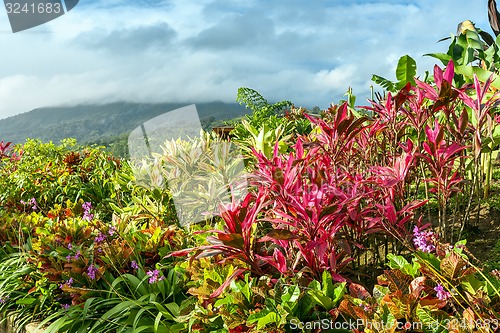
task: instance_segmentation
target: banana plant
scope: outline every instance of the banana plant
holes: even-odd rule
[[[295,112],[292,103],[286,100],[271,104],[255,90],[243,87],[238,89],[238,94],[237,101],[241,104],[246,104],[246,107],[252,110],[252,113],[240,122],[236,124],[234,130],[230,133],[233,137],[232,141],[240,146],[243,153],[246,158],[247,165],[252,165],[255,161],[253,149],[263,153],[270,158],[273,154],[273,149],[277,141],[281,153],[288,150],[289,145],[297,131],[307,132],[311,129],[306,126],[307,122],[301,112]],[[291,108],[293,112],[288,112]]]
[[[396,77],[397,81],[394,82],[380,76],[376,75],[372,75],[372,81],[380,85],[388,91],[392,92],[396,92],[403,88],[409,83],[415,86],[415,81],[414,79],[417,73],[417,66],[415,60],[408,55],[403,55],[399,60],[396,69]]]

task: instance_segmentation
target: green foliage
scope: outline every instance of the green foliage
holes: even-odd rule
[[[312,130],[311,123],[303,116],[306,110],[294,108],[292,103],[288,101],[283,101],[271,104],[256,91],[249,88],[239,88],[237,100],[240,104],[246,104],[247,108],[251,109],[252,113],[246,116],[240,123],[236,124],[234,130],[230,133],[233,137],[232,141],[239,145],[248,162],[254,161],[253,149],[262,152],[270,158],[274,150],[274,146],[277,144],[280,152],[282,153],[287,151],[290,145],[298,135],[307,134]]]
[[[11,211],[19,211],[24,209],[22,202],[27,202],[34,199],[36,203],[36,209],[46,212],[55,204],[63,205],[67,200],[74,202],[79,200],[88,201],[99,207],[102,212],[102,217],[109,217],[111,212],[107,203],[116,197],[116,191],[112,180],[121,166],[121,162],[108,155],[98,147],[79,147],[74,139],[62,140],[60,146],[52,143],[42,143],[36,140],[29,140],[22,146],[18,146],[14,149],[23,157],[5,162],[0,171],[0,185],[3,190],[0,194],[4,209]]]
[[[253,121],[252,125],[258,125],[257,121],[266,119],[267,117],[274,116],[285,109],[290,108],[293,104],[289,101],[281,101],[273,104],[269,104],[267,100],[261,95],[256,91],[250,88],[243,87],[238,89],[236,101],[241,104],[246,104],[246,107],[252,109],[252,117],[249,118]]]
[[[456,73],[455,79],[459,85],[465,82],[473,82],[475,74],[483,83],[490,77],[494,78],[492,86],[498,89],[500,85],[498,81],[496,72],[500,67],[500,58],[499,54],[500,38],[494,39],[487,34],[489,42],[484,38],[485,32],[475,27],[473,23],[469,21],[465,21],[460,24],[461,28],[456,36],[452,36],[450,45],[446,54],[440,53],[432,53],[426,55],[436,58],[446,65],[451,59],[455,63]]]
[[[494,248],[492,249],[490,258],[487,262],[486,265],[488,269],[488,270],[492,271],[493,270],[500,270],[500,240],[498,240],[495,244]]]
[[[393,82],[389,80],[377,75],[373,75],[372,81],[380,85],[388,91],[395,92],[401,89],[408,83],[415,85],[415,81],[414,79],[416,75],[417,67],[415,60],[407,55],[403,55],[399,60],[396,69],[396,77],[397,81]]]
[[[402,256],[398,256],[391,253],[390,252],[387,256],[388,261],[389,259],[388,266],[392,269],[398,269],[404,273],[411,276],[415,279],[419,274],[420,264],[414,260],[412,264],[411,264]]]
[[[313,301],[313,304],[320,306],[327,311],[329,311],[337,307],[340,301],[344,295],[346,290],[346,282],[333,284],[332,275],[325,270],[322,275],[322,279],[321,283],[317,281],[313,281],[309,284],[308,289],[309,287],[308,293],[311,297]]]
[[[169,270],[162,280],[148,283],[149,276],[140,268],[135,275],[125,273],[110,282],[110,291],[100,297],[90,297],[80,306],[74,306],[67,309],[63,309],[45,319],[41,324],[51,323],[44,332],[56,333],[61,332],[133,332],[185,332],[185,325],[176,322],[176,318],[179,314],[179,305],[185,298],[182,292],[183,274],[177,268]]]

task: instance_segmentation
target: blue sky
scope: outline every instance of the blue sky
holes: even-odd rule
[[[459,2],[452,0],[401,0],[345,1],[323,0],[198,0],[133,0],[80,0],[80,4],[67,14],[44,25],[16,34],[11,33],[6,12],[0,9],[0,40],[2,65],[0,69],[0,118],[31,110],[35,107],[121,101],[152,102],[198,102],[219,100],[234,102],[238,87],[245,86],[258,90],[269,100],[291,99],[297,106],[325,108],[342,98],[348,87],[352,87],[362,106],[369,95],[372,74],[393,78],[398,57],[408,54],[416,59],[420,72],[431,70],[435,60],[421,55],[446,50],[447,43],[435,43],[440,39],[456,32],[457,23],[470,18],[479,28],[491,32],[487,21],[487,0]]]

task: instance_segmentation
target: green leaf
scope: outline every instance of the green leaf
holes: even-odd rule
[[[413,264],[410,264],[405,258],[401,256],[397,256],[391,253],[387,255],[387,259],[389,260],[388,266],[393,269],[398,269],[404,273],[410,275],[415,278],[419,275],[419,271],[420,265],[418,262],[413,262]]]
[[[373,75],[372,77],[372,81],[378,84],[388,91],[393,92],[397,91],[393,82],[389,80],[377,75]]]
[[[428,309],[419,307],[416,311],[416,313],[422,324],[422,328],[424,332],[428,333],[432,333],[447,332],[446,328],[447,327],[440,323],[443,322],[447,317],[445,313],[436,311],[435,313]]]
[[[481,52],[484,48],[484,43],[481,39],[479,35],[476,31],[468,30],[467,29],[466,34],[467,42],[469,47],[474,49],[477,50],[481,50]]]
[[[233,304],[234,302],[234,297],[230,294],[225,297],[217,300],[213,306],[217,308],[223,305]]]
[[[408,55],[405,55],[399,59],[396,71],[396,77],[398,81],[396,88],[399,89],[403,88],[408,82],[415,84],[414,78],[417,72],[417,68],[415,60]]]
[[[158,331],[159,325],[161,321],[162,315],[161,311],[160,313],[158,313],[155,319],[154,326],[154,332],[157,333]]]
[[[343,282],[335,285],[333,302],[335,305],[336,306],[337,304],[341,299],[344,295],[346,290],[346,284],[347,283]]]
[[[417,251],[417,255],[420,260],[421,260],[426,264],[432,267],[437,271],[439,272],[440,270],[440,261],[435,255],[431,253],[427,253],[419,251]]]
[[[324,295],[329,296],[329,297],[333,296],[335,291],[334,292],[335,286],[334,288],[332,277],[330,273],[325,270],[322,274],[322,288]]]
[[[452,58],[449,54],[443,53],[431,53],[427,54],[424,54],[424,56],[429,56],[435,58],[439,60],[444,64],[442,65],[447,65]]]
[[[21,305],[21,304],[24,305],[30,305],[34,303],[37,299],[38,298],[24,298],[19,300],[18,301],[17,299],[16,304]]]
[[[119,283],[124,283],[133,288],[131,288],[133,292],[138,292],[140,296],[141,295],[145,295],[149,292],[146,287],[143,283],[146,280],[141,280],[135,276],[131,274],[124,274],[119,277],[113,281],[112,286],[112,287],[116,287]]]
[[[388,266],[393,269],[398,269],[403,270],[404,267],[410,263],[402,256],[397,256],[392,253],[389,253],[387,256],[388,261],[389,259]]]
[[[316,290],[320,291],[321,289],[321,285],[317,280],[313,280],[313,282],[312,280],[308,286],[308,288],[312,290]]]
[[[236,101],[240,104],[246,104],[246,107],[251,109],[255,113],[263,110],[270,107],[268,101],[259,93],[255,90],[250,88],[242,87],[238,89]]]
[[[287,286],[286,291],[281,297],[282,302],[285,303],[291,302],[292,303],[296,302],[299,299],[300,295],[300,290],[299,286],[295,285],[289,287],[288,288]]]
[[[462,66],[455,66],[455,72],[462,75],[472,81],[475,74],[481,82],[484,82],[493,75],[493,80],[490,85],[495,88],[500,89],[500,80],[498,75],[490,71],[488,71],[476,66],[460,65]]]
[[[387,287],[382,286],[378,285],[375,285],[373,291],[373,296],[380,302],[381,299],[386,295],[390,293],[390,289]]]
[[[308,290],[308,293],[314,302],[318,305],[322,307],[326,310],[328,311],[334,308],[334,304],[331,299],[330,297],[324,295],[322,291],[314,290]]]
[[[464,289],[466,291],[470,294],[472,295],[476,295],[477,291],[485,286],[485,283],[477,279],[472,275],[467,275],[466,279],[461,281],[460,284]]]
[[[143,307],[134,313],[131,313],[131,317],[134,319],[132,323],[132,327],[134,330],[136,329],[139,322],[142,317],[141,315],[145,312],[151,310],[147,307]]]
[[[276,323],[279,321],[278,314],[274,312],[269,312],[268,314],[258,320],[257,325],[257,329],[261,329],[265,327],[265,326],[269,324]]]

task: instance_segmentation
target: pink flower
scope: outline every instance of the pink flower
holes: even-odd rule
[[[149,282],[151,284],[152,284],[159,281],[163,280],[164,278],[163,276],[159,277],[160,271],[156,269],[153,271],[148,271],[147,274],[150,277]]]
[[[23,201],[25,200],[19,200],[21,201],[19,202],[25,206],[27,205],[32,207],[30,208],[33,210],[38,210],[36,199],[33,197],[27,202]]]
[[[86,202],[82,204],[82,206],[84,213],[83,219],[89,221],[93,219],[94,215],[89,212],[92,210],[92,206],[91,202]]]
[[[436,291],[436,295],[438,299],[442,300],[446,300],[451,297],[451,295],[450,293],[445,291],[443,286],[440,284],[439,284],[433,289]]]
[[[434,243],[436,239],[436,238],[435,234],[431,231],[420,231],[418,227],[419,226],[415,226],[413,232],[414,236],[413,240],[414,244],[417,249],[418,250],[429,253],[434,251],[435,247]]]
[[[81,257],[81,253],[80,250],[78,250],[73,258],[73,259],[77,260]]]
[[[112,236],[116,233],[117,229],[115,226],[113,226],[109,229],[108,233],[111,237]]]

